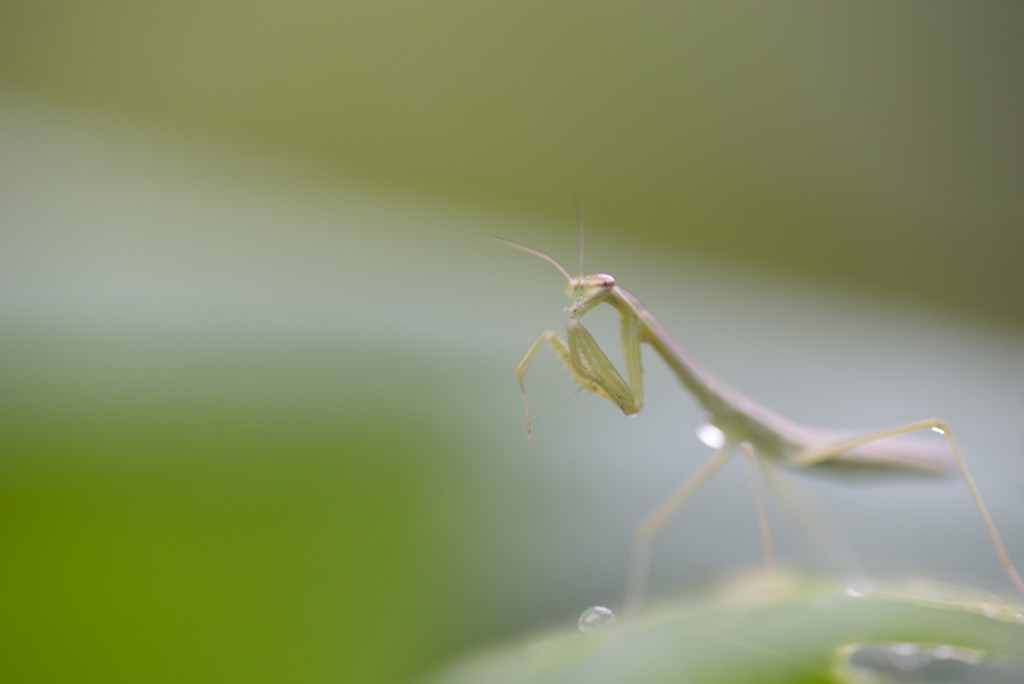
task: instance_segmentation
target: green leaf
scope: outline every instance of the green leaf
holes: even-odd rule
[[[696,682],[703,684],[742,682],[826,682],[887,681],[885,656],[890,655],[895,670],[939,664],[938,668],[975,668],[967,677],[973,683],[992,673],[1016,682],[1024,675],[1024,606],[975,590],[918,582],[898,586],[861,583],[853,585],[786,575],[746,577],[704,595],[686,597],[656,605],[632,621],[620,620],[585,634],[568,627],[472,655],[430,680],[432,684],[490,683],[629,683]],[[882,654],[883,662],[872,669],[862,662]]]

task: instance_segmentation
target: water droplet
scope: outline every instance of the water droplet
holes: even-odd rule
[[[931,427],[931,430],[940,434],[945,434],[945,430],[944,430],[940,427],[935,426]]]
[[[712,448],[719,449],[723,447],[725,443],[725,435],[711,420],[710,416],[705,416],[698,425],[696,429],[696,433],[698,437],[703,443]]]
[[[865,592],[855,587],[849,586],[844,588],[844,590],[847,595],[853,597],[859,598],[865,596]]]
[[[592,632],[606,627],[610,624],[616,621],[615,615],[609,608],[602,606],[593,606],[584,611],[581,615],[578,621],[578,628],[580,632]]]

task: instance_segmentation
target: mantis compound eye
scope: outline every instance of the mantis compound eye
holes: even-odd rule
[[[580,291],[579,293],[584,301],[593,301],[602,299],[615,287],[615,280],[610,274],[594,274],[582,277],[580,280]]]

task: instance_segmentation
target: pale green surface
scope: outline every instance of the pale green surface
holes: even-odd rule
[[[931,672],[890,668],[905,681],[947,681],[941,674],[974,684],[1017,681],[1024,672],[1024,614],[1021,605],[948,587],[933,586],[854,588],[791,576],[760,586],[748,577],[733,586],[716,587],[700,598],[691,596],[660,605],[634,623],[616,622],[594,632],[574,633],[565,628],[532,635],[468,657],[430,679],[431,684],[509,683],[526,684],[554,684],[562,682],[657,684],[664,682],[699,682],[707,684],[742,682],[812,684],[890,681],[855,678],[879,673],[875,667],[851,671],[845,649],[853,645],[913,644],[954,648],[967,663],[958,663],[948,656],[932,666]]]

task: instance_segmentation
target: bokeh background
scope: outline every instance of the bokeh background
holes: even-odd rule
[[[528,448],[513,367],[534,334],[564,325],[562,279],[548,264],[490,243],[492,233],[535,246],[575,267],[574,195],[585,202],[588,270],[607,270],[643,299],[694,354],[727,381],[792,418],[821,426],[878,427],[936,414],[952,423],[1014,558],[1024,564],[1024,203],[1023,9],[1015,4],[928,2],[833,5],[774,3],[463,2],[215,3],[50,2],[0,4],[0,552],[0,676],[5,681],[403,681],[440,666],[463,651],[538,625],[566,624],[590,604],[620,604],[630,534],[637,519],[708,453],[692,434],[700,413],[658,360],[647,361],[648,408],[632,421],[598,398],[574,393],[566,372],[545,352],[528,377],[536,430]],[[918,574],[1010,592],[962,482],[853,486],[810,480],[802,489],[826,504],[856,555],[801,545],[773,504],[771,513],[785,561],[839,573]],[[737,461],[700,495],[658,543],[653,587],[665,593],[759,562],[748,474]],[[617,347],[614,314],[595,310],[591,327],[610,353]]]

